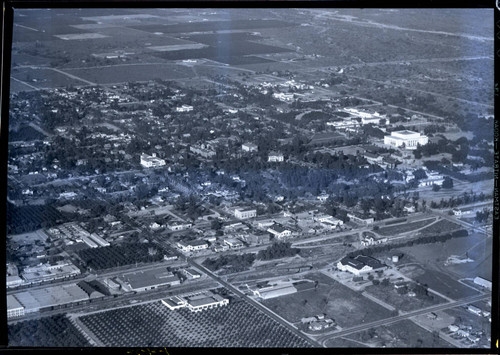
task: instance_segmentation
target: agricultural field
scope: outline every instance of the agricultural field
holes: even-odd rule
[[[312,273],[304,276],[305,279],[317,281],[319,282],[317,289],[308,290],[272,299],[264,300],[262,303],[267,307],[289,321],[294,323],[298,322],[305,317],[310,317],[318,314],[325,313],[327,317],[333,318],[339,326],[344,328],[356,325],[365,322],[373,321],[385,318],[390,316],[391,312],[379,305],[362,296],[358,293],[322,274]]]
[[[345,338],[364,343],[368,346],[380,348],[384,347],[388,347],[433,348],[449,348],[454,346],[441,339],[437,333],[431,333],[409,320],[404,320],[390,325],[386,325],[375,328],[371,328],[365,331],[359,332]]]
[[[147,243],[129,243],[131,244],[113,245],[105,247],[86,249],[75,252],[88,268],[95,270],[100,270],[139,263],[157,262],[163,260],[163,251],[159,245]]]
[[[306,342],[275,321],[246,302],[240,301],[229,302],[229,305],[196,313],[191,312],[187,309],[182,309],[171,311],[159,301],[151,303],[82,316],[78,319],[106,346],[127,347],[165,346],[170,347],[307,347],[311,345]]]
[[[42,205],[38,205],[16,206],[8,202],[7,207],[7,234],[19,234],[33,231],[42,227],[54,225],[65,222],[64,216],[56,209],[50,206]]]
[[[85,347],[90,345],[83,335],[79,331],[69,320],[63,313],[52,317],[45,317],[35,320],[30,320],[13,323],[8,325],[8,332],[9,346],[36,347]]]
[[[415,230],[423,227],[435,221],[435,218],[430,218],[424,220],[413,222],[395,225],[388,227],[383,227],[378,230],[377,229],[377,233],[384,236],[392,236]]]

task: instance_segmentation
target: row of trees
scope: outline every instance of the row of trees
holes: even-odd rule
[[[371,256],[381,252],[383,252],[398,248],[416,245],[421,244],[426,244],[440,242],[444,242],[450,239],[460,237],[464,237],[468,236],[468,231],[464,229],[460,229],[451,233],[440,234],[438,235],[428,236],[393,244],[391,243],[383,244],[363,249],[362,254],[364,255]],[[353,251],[346,256],[351,257],[355,257],[361,253],[358,251]]]
[[[223,268],[230,268],[234,272],[238,272],[246,270],[252,265],[255,259],[255,254],[251,253],[244,253],[246,254],[237,255],[231,254],[227,255],[223,255],[217,258],[207,258],[202,264],[209,269],[213,271],[216,271]]]
[[[484,201],[492,198],[492,195],[487,195],[482,192],[478,194],[476,193],[464,193],[463,195],[454,197],[454,196],[447,199],[442,198],[439,202],[431,201],[430,208],[451,208],[466,204],[475,202],[480,201]]]
[[[260,250],[257,255],[257,259],[264,260],[269,260],[281,258],[294,256],[300,253],[300,249],[296,248],[292,248],[290,242],[278,242],[273,244],[264,250]]]

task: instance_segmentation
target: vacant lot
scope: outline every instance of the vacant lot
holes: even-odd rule
[[[42,69],[20,68],[22,69],[12,68],[11,76],[15,78],[35,87],[40,88],[53,88],[74,85],[80,85],[85,84],[78,80],[73,79],[65,75],[55,71],[48,69]]]
[[[310,280],[314,280],[319,282],[318,288],[263,301],[263,304],[283,317],[291,322],[299,322],[304,317],[310,317],[319,314],[324,313],[335,320],[339,326],[344,328],[367,322],[385,318],[391,315],[389,311],[339,283],[322,274],[312,273],[304,277]]]
[[[81,321],[107,346],[124,347],[144,347],[148,346],[175,347],[309,347],[310,345],[281,325],[248,303],[240,301],[232,302],[226,306],[195,313],[185,309],[172,311],[158,302],[113,310],[80,317]]]
[[[448,233],[461,228],[461,226],[456,223],[446,220],[443,219],[419,231],[422,236],[435,235],[441,234],[444,233]]]
[[[445,274],[436,270],[429,270],[416,266],[409,273],[407,268],[401,268],[400,270],[408,276],[419,283],[428,287],[444,295],[453,299],[459,299],[477,294],[478,292],[464,285]]]
[[[81,69],[76,69],[66,70],[66,72],[92,82],[99,84],[106,84],[127,82],[140,81],[148,81],[156,79],[170,80],[175,79],[188,78],[194,76],[194,75],[191,69],[184,66],[180,66],[171,64],[134,64],[132,65],[119,65],[108,67]]]
[[[419,221],[409,223],[405,223],[381,228],[376,232],[379,234],[385,236],[392,236],[421,228],[435,221],[435,218],[432,218]]]
[[[296,26],[295,24],[283,21],[275,20],[240,20],[236,21],[215,21],[195,22],[171,25],[155,25],[135,26],[134,28],[154,33],[154,32],[171,33],[189,33],[194,32],[217,31],[237,30],[248,29],[273,28],[279,28],[283,27]]]
[[[445,299],[431,293],[427,296],[410,297],[406,294],[402,295],[398,294],[396,289],[391,285],[385,287],[379,284],[380,285],[371,285],[364,290],[382,301],[391,305],[398,309],[406,312],[419,309],[433,305],[445,302]]]
[[[410,247],[398,248],[401,252],[408,255],[417,262],[435,268],[444,268],[444,262],[452,255],[463,256],[467,253],[468,257],[475,261],[470,263],[445,266],[446,268],[461,277],[472,277],[479,276],[487,279],[491,279],[492,265],[492,238],[480,233],[471,233],[468,237],[460,238],[453,238],[442,243],[425,244],[415,245]]]

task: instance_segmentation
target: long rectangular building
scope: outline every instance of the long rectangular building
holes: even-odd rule
[[[7,295],[7,318],[9,319],[17,317],[22,316],[25,314],[24,307],[13,295]]]
[[[28,313],[37,312],[43,309],[49,309],[52,307],[62,306],[62,305],[86,301],[89,299],[89,295],[81,288],[75,284],[71,284],[67,285],[55,286],[38,289],[24,291],[13,294],[14,298],[24,307],[24,313]],[[15,312],[15,302],[11,298],[11,306],[12,312]]]
[[[172,273],[168,271],[147,270],[149,271],[134,272],[123,275],[123,279],[130,290],[139,292],[154,289],[158,287],[170,285],[171,286],[180,284],[179,278]]]

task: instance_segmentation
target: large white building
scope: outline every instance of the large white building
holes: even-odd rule
[[[438,174],[439,173],[429,173],[427,174],[427,178],[420,180],[419,181],[419,187],[422,187],[435,185],[442,186],[443,182],[444,182],[444,178],[443,176]]]
[[[187,296],[175,296],[162,300],[162,303],[166,306],[171,310],[174,310],[182,308],[188,308],[192,312],[196,312],[219,307],[230,304],[228,299],[209,291],[198,294]]]
[[[257,216],[257,210],[255,209],[242,209],[238,208],[237,210],[236,208],[234,214],[236,218],[241,219],[245,219],[252,218]]]
[[[474,283],[481,286],[486,288],[490,290],[492,290],[492,282],[488,280],[484,279],[480,277],[475,277],[474,279]]]
[[[282,226],[275,223],[272,226],[267,229],[267,233],[268,232],[274,235],[275,237],[279,239],[289,236],[291,236],[291,230],[288,229]]]
[[[155,154],[154,152],[152,156],[142,153],[140,159],[140,164],[145,167],[147,168],[165,166],[166,164],[165,160],[156,157],[156,152]]]
[[[339,219],[332,216],[326,215],[322,215],[318,217],[313,218],[317,221],[321,223],[333,227],[331,228],[335,228],[343,225],[343,221]]]
[[[284,160],[284,156],[282,153],[274,152],[270,152],[268,156],[268,162],[283,162]]]
[[[368,256],[358,255],[354,257],[346,257],[341,260],[337,263],[337,267],[339,270],[349,272],[358,276],[363,273],[382,269],[386,266],[376,259]]]
[[[196,240],[192,241],[186,241],[188,242],[181,241],[177,242],[177,246],[180,250],[184,252],[197,251],[205,249],[208,249],[208,243],[204,241],[200,240]]]
[[[396,147],[403,147],[407,149],[416,149],[418,144],[423,145],[428,144],[428,137],[417,132],[406,130],[401,131],[397,131],[391,132],[391,136],[384,136],[384,144],[389,145]]]
[[[25,313],[25,309],[23,305],[12,295],[7,295],[7,319],[23,316]]]
[[[258,151],[258,146],[252,143],[246,143],[242,144],[242,150],[248,152],[254,152]]]

